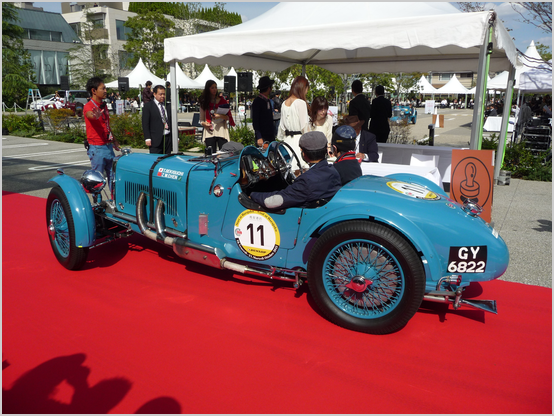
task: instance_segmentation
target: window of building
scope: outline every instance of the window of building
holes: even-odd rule
[[[132,30],[129,28],[124,26],[125,22],[120,20],[116,20],[116,25],[117,39],[120,40],[127,40],[128,36],[131,32]]]
[[[104,15],[100,15],[102,16],[95,16],[91,18],[91,23],[93,24],[93,28],[96,29],[100,28],[104,28]]]
[[[68,63],[69,53],[66,52],[54,51],[28,50],[31,56],[31,60],[34,68],[36,82],[37,84],[58,85],[60,84],[60,76],[68,75]]]
[[[118,51],[119,59],[119,66],[120,70],[131,69],[132,69],[132,66],[130,65],[130,61],[133,57],[133,53],[130,53],[126,51]]]
[[[81,27],[80,23],[71,23],[70,26],[74,31],[77,36],[80,36]]]
[[[50,31],[31,29],[29,29],[29,39],[38,40],[50,41],[51,40]]]
[[[451,73],[440,73],[439,76],[439,80],[442,81],[449,81],[452,77],[455,74]]]
[[[50,32],[51,34],[51,40],[57,42],[62,42],[62,33],[60,32]]]

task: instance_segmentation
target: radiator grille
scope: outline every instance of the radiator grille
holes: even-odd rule
[[[165,214],[177,217],[178,213],[177,200],[177,195],[174,191],[161,190],[154,187],[154,199],[161,199],[165,205]],[[136,205],[140,192],[144,192],[148,195],[148,186],[146,185],[125,181],[125,204]]]

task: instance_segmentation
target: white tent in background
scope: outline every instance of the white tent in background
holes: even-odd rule
[[[421,94],[434,94],[437,92],[437,88],[433,87],[432,85],[423,74],[420,79],[417,83],[418,92]]]
[[[201,85],[201,89],[205,88],[205,84],[208,80],[212,80],[216,82],[217,86],[218,89],[222,89],[224,88],[224,84],[222,80],[217,79],[211,71],[208,66],[208,64],[206,64],[203,70],[199,76],[194,80]]]
[[[149,80],[153,83],[152,87],[157,85],[161,85],[165,86],[165,82],[163,79],[156,76],[149,71],[144,64],[140,57],[139,61],[133,70],[126,76],[129,80],[129,88],[139,88],[139,85],[144,87],[147,81]],[[106,84],[106,88],[118,88],[118,80],[116,80]]]
[[[176,67],[176,74],[177,84],[178,88],[187,89],[202,89],[205,85],[201,85],[196,81],[188,77],[182,70],[178,64]],[[169,81],[169,73],[165,80]]]
[[[492,11],[463,13],[447,2],[357,2],[349,3],[319,2],[316,8],[311,2],[281,2],[265,13],[244,23],[219,30],[192,35],[164,39],[164,61],[169,62],[173,73],[176,62],[191,62],[215,65],[230,65],[253,69],[279,72],[295,64],[313,64],[336,73],[401,72],[448,72],[473,71],[478,73],[478,85],[483,86],[486,64],[490,71],[503,71],[519,65],[515,44],[503,24]],[[473,122],[470,147],[476,148],[479,123]],[[492,36],[492,52],[486,53],[489,29]],[[482,116],[482,109],[479,105],[472,118],[479,120]],[[175,147],[177,142],[176,132],[173,128]],[[483,101],[480,92],[476,103]]]
[[[504,71],[502,72],[491,79],[490,83],[487,84],[487,89],[492,90],[505,90],[507,87],[508,80],[509,76],[509,72],[508,71]],[[515,89],[516,87],[517,89],[517,83],[516,85]]]
[[[468,94],[468,89],[462,85],[455,75],[448,81],[448,83],[438,89],[437,88],[436,94]]]
[[[520,91],[524,93],[552,93],[552,59],[549,63],[545,63],[522,74],[519,79],[518,83]]]

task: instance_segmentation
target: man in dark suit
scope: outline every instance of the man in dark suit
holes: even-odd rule
[[[171,116],[167,111],[165,107],[165,88],[161,85],[156,85],[153,90],[153,100],[144,104],[142,115],[142,126],[146,145],[150,148],[150,153],[163,154],[168,154],[172,152],[172,140],[170,132],[171,124]]]
[[[354,98],[350,101],[349,108],[349,116],[357,116],[361,120],[365,121],[362,126],[362,130],[367,131],[369,130],[368,124],[370,116],[371,106],[370,102],[363,93],[363,83],[359,80],[355,80],[352,84],[352,91]]]
[[[377,142],[384,143],[387,141],[390,131],[389,120],[392,116],[392,106],[389,100],[384,97],[384,86],[377,86],[375,89],[376,98],[372,100],[371,111],[371,119],[369,127],[369,132],[376,134]]]
[[[378,162],[378,146],[375,134],[368,131],[364,131],[361,127],[365,124],[364,120],[359,120],[357,116],[348,116],[343,118],[343,124],[352,127],[355,131],[356,135],[356,144],[355,148],[356,158],[364,162]]]
[[[258,88],[260,94],[253,101],[251,109],[251,116],[257,145],[262,146],[264,142],[271,142],[275,140],[275,131],[273,117],[273,110],[272,103],[269,97],[274,81],[267,76],[260,77]]]

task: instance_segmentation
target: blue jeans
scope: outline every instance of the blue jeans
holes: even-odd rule
[[[110,191],[112,190],[112,166],[115,155],[112,144],[105,145],[90,145],[88,151],[87,149],[87,154],[91,162],[91,168],[104,174],[107,180]]]

